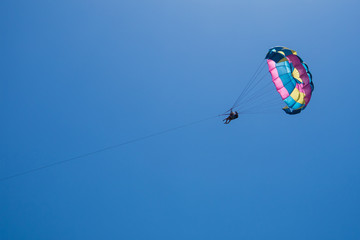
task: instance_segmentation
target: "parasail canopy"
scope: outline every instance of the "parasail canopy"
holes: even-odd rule
[[[288,105],[282,109],[288,114],[297,114],[304,110],[309,103],[314,89],[314,85],[312,80],[312,76],[306,63],[298,56],[296,51],[283,47],[273,47],[268,52],[266,56],[268,67],[274,84],[283,101]]]

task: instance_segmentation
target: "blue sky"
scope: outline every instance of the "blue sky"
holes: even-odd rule
[[[315,85],[313,97],[307,109],[299,115],[289,116],[280,111],[263,115],[243,115],[226,127],[216,119],[38,172],[0,182],[0,239],[227,239],[360,239],[360,208],[359,115],[357,82],[360,28],[359,3],[355,1],[202,1],[194,0],[152,1],[75,0],[53,1],[5,1],[0,2],[0,47],[1,51],[0,100],[0,178],[92,151],[221,113],[231,107],[269,48],[281,45],[297,50],[310,67]]]

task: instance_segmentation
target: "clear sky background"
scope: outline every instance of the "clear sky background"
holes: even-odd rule
[[[360,239],[360,164],[359,89],[359,68],[360,6],[358,1],[297,1],[181,0],[162,1],[68,0],[57,1],[33,0],[5,0],[0,2],[0,178],[125,141],[222,113],[229,108],[240,93],[269,48],[280,45],[295,49],[308,64],[313,75],[315,90],[308,108],[299,115],[289,116],[279,110],[269,115],[243,115],[229,125],[223,125],[221,119],[214,119],[176,131],[41,171],[0,182],[0,240],[33,239],[39,240],[90,239],[197,239],[274,239],[279,240],[328,239]]]

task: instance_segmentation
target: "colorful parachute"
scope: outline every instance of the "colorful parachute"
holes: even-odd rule
[[[304,110],[310,101],[314,86],[312,80],[312,76],[306,63],[297,55],[296,51],[283,47],[273,47],[268,52],[266,56],[268,67],[272,77],[272,80],[275,85],[278,92],[287,106],[282,109],[288,114],[297,114]]]

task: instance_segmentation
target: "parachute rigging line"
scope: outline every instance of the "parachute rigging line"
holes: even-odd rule
[[[268,83],[258,90],[253,93],[253,94],[248,97],[248,99],[243,102],[241,102],[241,104],[245,104],[249,102],[255,97],[255,98],[263,95],[268,93],[270,91],[267,88],[272,85],[272,83],[270,80]]]
[[[278,109],[278,107],[282,105],[282,101],[273,91],[270,91],[255,95],[254,96],[244,103],[243,104],[244,108],[241,108],[242,112],[246,111],[250,109],[256,109],[258,112],[271,107]]]
[[[265,72],[262,77],[258,78],[261,72],[262,74],[263,70],[262,68],[261,71],[259,71],[257,75],[253,81],[253,82],[251,83],[255,83],[254,85],[252,84],[251,87],[249,87],[243,95],[242,99],[239,101],[237,105],[240,105],[240,102],[245,99],[248,95],[249,94],[255,89],[256,89],[256,86],[266,77],[267,73]]]
[[[237,107],[241,105],[243,100],[245,100],[247,103],[247,100],[246,100],[248,96],[248,94],[250,94],[251,93],[253,89],[255,89],[258,84],[266,77],[268,73],[264,73],[262,77],[258,79],[258,80],[252,88],[246,92],[243,96],[243,98],[239,101],[238,102],[235,107]],[[258,91],[253,92],[255,93]]]
[[[250,79],[245,86],[243,90],[233,105],[231,109],[237,107],[239,102],[245,97],[249,90],[249,89],[252,90],[252,85],[261,71],[263,70],[263,62],[262,62],[257,69],[253,75]]]
[[[236,107],[238,103],[242,98],[245,93],[250,87],[255,79],[256,79],[257,75],[260,73],[263,68],[263,66],[265,62],[265,61],[262,60],[260,64],[257,69],[248,82],[239,96],[233,105],[231,109]]]
[[[253,112],[262,113],[269,110],[277,110],[279,109],[278,105],[282,104],[281,103],[279,99],[274,100],[269,102],[267,101],[262,102],[248,107],[244,109],[241,109],[240,113],[246,113]]]
[[[244,102],[241,104],[248,106],[250,103],[250,105],[254,103],[259,103],[261,99],[262,100],[264,99],[268,101],[273,100],[279,100],[281,99],[277,96],[271,91],[263,91],[265,92],[255,93],[255,94],[251,96]]]
[[[53,162],[34,168],[20,172],[15,174],[0,178],[0,182],[1,182],[18,177],[25,175],[42,170],[48,168],[54,167],[54,166],[62,164],[93,155],[113,149],[117,148],[137,142],[141,141],[170,132],[180,129],[188,127],[192,125],[198,124],[202,122],[210,120],[220,116],[222,115],[217,115],[215,116],[209,117],[204,119],[192,122],[172,128],[171,128],[161,131],[148,135],[130,140],[117,144],[99,149],[91,152],[86,153],[70,158]]]

